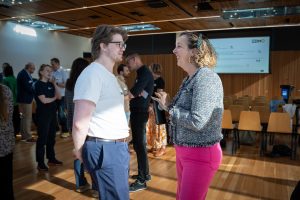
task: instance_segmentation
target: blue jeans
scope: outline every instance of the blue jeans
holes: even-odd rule
[[[97,140],[93,141],[87,140],[84,145],[82,151],[83,161],[86,168],[97,183],[99,195],[99,199],[104,200],[129,200],[128,172],[129,168],[129,157],[128,144],[125,142],[105,142]]]
[[[87,184],[87,181],[84,175],[84,167],[83,163],[81,163],[79,159],[75,159],[77,160],[74,160],[74,171],[76,182],[76,189],[77,189],[81,186],[83,186]],[[97,186],[93,180],[92,178],[92,188],[93,190],[97,190]]]

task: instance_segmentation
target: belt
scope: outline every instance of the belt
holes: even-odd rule
[[[89,136],[87,136],[86,140],[89,141],[94,141],[109,142],[127,142],[127,138],[115,139],[107,139],[95,137]]]

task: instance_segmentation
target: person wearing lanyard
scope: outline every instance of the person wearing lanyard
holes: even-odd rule
[[[101,25],[96,28],[92,40],[92,53],[94,60],[91,64],[84,69],[76,81],[74,93],[74,101],[75,105],[73,122],[72,135],[75,147],[73,151],[74,156],[82,161],[96,183],[100,200],[129,200],[128,174],[129,164],[129,154],[127,140],[129,134],[129,130],[124,109],[124,96],[120,91],[120,87],[116,78],[113,73],[113,68],[116,62],[122,61],[122,57],[126,47],[127,34],[125,30],[117,27],[106,25]]]

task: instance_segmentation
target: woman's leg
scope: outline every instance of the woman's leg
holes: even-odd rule
[[[204,200],[206,196],[209,186],[221,162],[222,157],[222,153],[219,143],[210,147],[200,148],[184,147],[180,147],[175,151],[179,153],[179,159],[182,164],[181,179],[181,183],[177,186],[181,188],[179,188],[179,192],[177,195],[177,200],[188,200],[192,199],[199,200]]]

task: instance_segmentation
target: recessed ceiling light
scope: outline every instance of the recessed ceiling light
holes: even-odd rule
[[[2,0],[1,4],[7,6],[13,6],[17,4],[23,4],[30,3],[38,1],[41,1],[39,0]]]
[[[60,30],[68,28],[63,26],[62,26],[45,22],[41,21],[36,21],[33,19],[16,19],[12,20],[9,20],[15,23],[17,23],[24,26],[28,26],[32,28],[36,28],[48,30]]]

